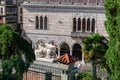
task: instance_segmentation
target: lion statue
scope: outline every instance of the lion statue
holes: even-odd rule
[[[35,52],[36,60],[40,58],[44,58],[48,59],[55,58],[57,56],[55,52],[56,51],[56,47],[50,44],[40,44],[42,45],[39,44],[37,48],[36,47]]]

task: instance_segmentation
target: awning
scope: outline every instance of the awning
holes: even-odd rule
[[[72,56],[70,56],[70,55],[66,53],[66,54],[63,55],[56,59],[58,60],[55,60],[61,63],[66,64],[67,64],[75,62],[80,59],[77,58]]]

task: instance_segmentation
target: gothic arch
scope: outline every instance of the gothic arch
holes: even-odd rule
[[[59,43],[58,45],[57,41],[54,40],[50,40],[48,43],[48,44],[57,45],[58,49],[59,47]]]
[[[82,59],[82,48],[80,44],[76,43],[72,46],[72,56],[74,56],[80,59],[81,61]]]
[[[43,44],[46,42],[42,39],[38,40],[36,43],[36,47],[38,47],[38,45]]]
[[[63,42],[60,46],[60,55],[64,55],[65,53],[70,54],[70,49],[69,45],[65,42]]]

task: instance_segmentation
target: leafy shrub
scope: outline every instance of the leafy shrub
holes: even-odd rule
[[[92,80],[92,74],[90,73],[78,73],[77,80]],[[97,80],[102,80],[99,78],[97,78]]]

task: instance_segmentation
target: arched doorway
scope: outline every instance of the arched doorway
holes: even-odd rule
[[[70,49],[68,44],[67,43],[63,43],[60,48],[60,56],[65,54],[66,53],[70,54]]]
[[[80,45],[76,43],[77,44],[74,44],[72,51],[72,56],[74,56],[80,59],[81,61],[82,59],[82,53],[81,49],[82,49]]]

